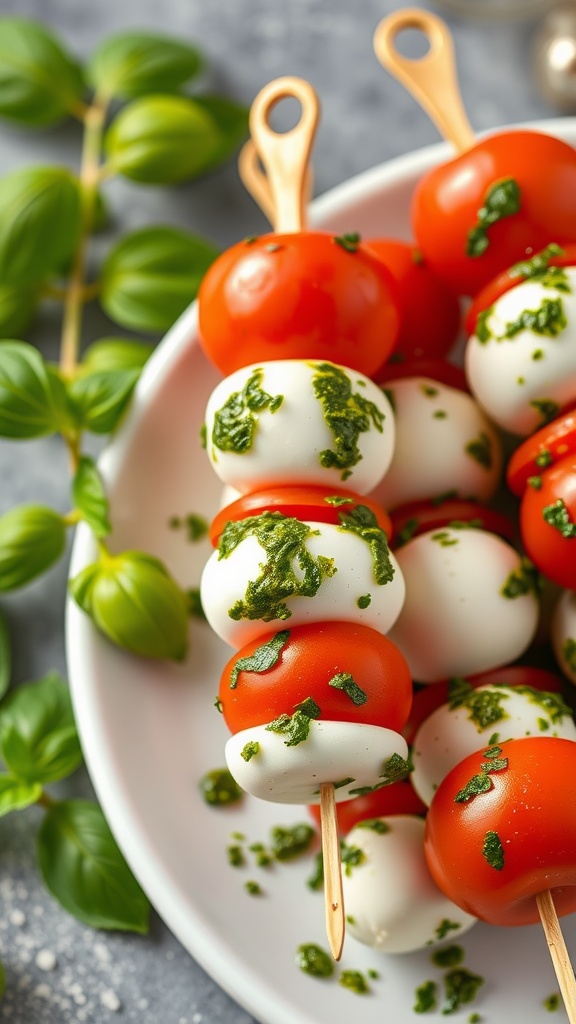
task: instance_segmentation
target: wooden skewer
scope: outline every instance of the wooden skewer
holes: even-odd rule
[[[257,96],[252,105],[250,116],[251,145],[247,144],[242,151],[239,166],[241,177],[271,223],[276,232],[293,233],[303,231],[306,225],[306,205],[311,185],[310,157],[319,117],[319,101],[311,84],[295,77],[286,77],[271,81]],[[339,836],[336,817],[335,790],[331,782],[320,786],[321,825],[325,883],[325,909],[327,936],[334,960],[340,960],[345,931],[345,922]],[[286,133],[277,133],[270,127],[269,116],[274,106],[284,98],[296,98],[301,104],[301,117],[295,127]]]
[[[378,58],[384,67],[413,95],[436,125],[444,138],[451,142],[459,152],[469,149],[477,141],[464,109],[457,80],[453,42],[448,27],[441,19],[430,12],[416,8],[397,11],[382,21],[376,30],[374,38],[374,47]],[[423,57],[415,59],[405,58],[396,48],[396,36],[405,29],[417,29],[423,33],[429,44],[429,50]]]
[[[576,1024],[576,981],[550,890],[546,890],[536,896],[537,904],[554,968],[570,1024]]]

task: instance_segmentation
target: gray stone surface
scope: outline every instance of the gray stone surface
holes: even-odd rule
[[[376,163],[438,140],[438,133],[412,99],[380,67],[372,52],[371,34],[381,17],[400,6],[388,0],[161,0],[1,0],[0,12],[37,17],[62,34],[72,48],[84,58],[106,34],[130,27],[148,27],[198,41],[208,57],[207,86],[249,103],[262,85],[281,74],[294,73],[309,79],[321,95],[323,115],[314,154],[315,190],[318,194]],[[45,893],[35,866],[35,832],[42,813],[35,808],[0,820],[0,957],[7,966],[8,995],[0,1005],[0,1020],[16,1024],[102,1023],[123,1019],[144,1024],[247,1024],[253,1019],[229,999],[191,959],[158,919],[154,919],[150,936],[144,939],[92,932],[68,917]],[[534,23],[496,24],[449,19],[455,38],[462,92],[472,124],[480,131],[503,123],[548,117],[555,113],[537,93],[530,71],[530,39]],[[153,222],[183,224],[224,246],[263,228],[265,222],[239,184],[233,163],[192,186],[161,190],[113,181],[107,191],[118,230]],[[36,677],[52,667],[64,672],[63,615],[66,568],[64,562],[33,586],[0,600],[14,634],[14,683]],[[67,466],[60,444],[51,439],[31,444],[0,443],[0,513],[19,502],[32,500],[67,508]],[[73,125],[42,133],[21,133],[0,125],[0,174],[27,162],[78,162],[79,133]],[[58,310],[48,309],[32,338],[49,357],[57,355]],[[85,324],[85,341],[108,332],[109,326],[98,313],[91,313]],[[82,772],[61,787],[66,795],[88,795],[91,784]]]

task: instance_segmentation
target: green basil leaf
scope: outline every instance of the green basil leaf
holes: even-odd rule
[[[195,178],[211,167],[221,143],[221,136],[215,120],[196,100],[182,96],[155,95],[135,100],[119,112],[109,127],[104,140],[106,154],[113,170],[132,180],[150,184],[174,184]]]
[[[103,371],[135,369],[141,370],[154,350],[153,344],[121,338],[103,338],[89,345],[85,351],[80,369],[82,374]]]
[[[72,494],[74,504],[97,537],[104,537],[110,534],[112,528],[109,519],[109,506],[98,470],[93,459],[88,456],[83,456],[80,460],[79,465],[72,484]]]
[[[9,688],[11,677],[12,663],[10,637],[7,621],[0,609],[0,700],[4,697]]]
[[[151,93],[172,93],[198,74],[202,67],[202,59],[199,50],[188,44],[166,37],[143,32],[125,32],[106,39],[98,48],[89,62],[87,72],[89,80],[101,98],[116,97],[130,99]]]
[[[108,316],[123,326],[137,330],[163,331],[169,328],[196,296],[201,279],[218,254],[218,250],[209,243],[198,237],[172,227],[153,227],[138,230],[124,237],[110,252],[103,265],[101,302]]]
[[[130,931],[147,934],[149,922],[149,902],[131,873],[114,839],[100,808],[93,802],[81,800],[67,800],[57,803],[48,810],[40,828],[38,838],[38,855],[41,874],[48,889],[64,908],[80,921],[94,928]]]
[[[28,683],[12,691],[0,708],[0,746],[5,763],[16,778],[29,783],[50,783],[68,776],[82,764],[82,753],[77,733],[68,687],[57,673],[51,672],[37,682]]]
[[[21,809],[36,803],[42,794],[42,786],[38,783],[29,783],[16,778],[7,773],[0,773],[0,817],[13,811]],[[2,994],[1,981],[0,977],[0,995]]]
[[[0,592],[10,591],[23,586],[44,572],[61,557],[64,552],[66,539],[66,525],[62,516],[48,507],[29,505],[22,505],[11,509],[0,518]]]
[[[98,434],[107,434],[115,429],[128,404],[140,373],[136,368],[112,371],[98,371],[80,376],[68,385],[68,394],[76,415],[77,421],[82,428]]]
[[[17,17],[1,17],[0,22],[0,115],[22,125],[29,126],[46,126],[57,122],[69,113],[78,111],[84,90],[83,76],[79,65],[65,50],[57,38],[43,25],[37,22]]]
[[[23,334],[29,325],[35,314],[39,296],[37,288],[28,288],[5,285],[0,285],[0,338],[11,338]]]
[[[0,279],[3,284],[23,286],[37,283],[55,271],[69,260],[76,246],[81,226],[81,205],[78,181],[67,168],[41,167],[14,171],[0,179]]]
[[[16,439],[31,439],[66,430],[72,423],[72,413],[63,382],[32,345],[21,341],[6,340],[0,342],[0,436]]]
[[[204,171],[212,170],[232,157],[249,133],[249,108],[234,102],[225,97],[213,96],[199,96],[194,98],[199,106],[211,115],[218,128],[220,137],[218,146],[215,151],[210,162],[205,165]]]
[[[91,617],[95,624],[113,643],[133,653],[149,657],[182,660],[187,650],[188,610],[186,596],[159,560],[147,554],[135,551],[129,551],[117,556],[108,556],[82,570],[70,583],[71,594],[83,610]]]

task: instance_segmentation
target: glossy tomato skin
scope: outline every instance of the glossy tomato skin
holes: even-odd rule
[[[375,516],[378,524],[389,538],[392,531],[391,519],[379,504],[371,499],[339,487],[336,493],[334,488],[292,485],[251,492],[243,495],[229,505],[222,508],[217,514],[211,524],[209,534],[213,546],[217,548],[219,538],[227,522],[240,520],[260,514],[265,511],[280,512],[284,515],[306,521],[329,523],[340,526],[339,512],[353,509],[359,506],[367,507]]]
[[[576,589],[576,452],[572,452],[554,463],[542,472],[537,487],[527,485],[522,499],[520,509],[520,528],[523,544],[528,556],[545,576],[560,586],[572,590]]]
[[[576,151],[566,143],[539,132],[515,131],[499,133],[481,141],[452,160],[434,169],[422,178],[414,194],[412,216],[415,239],[430,267],[459,294],[473,296],[498,274],[553,242],[563,245],[576,240]],[[481,255],[474,257],[466,255],[468,233],[478,222],[478,212],[484,205],[487,193],[494,184],[512,178],[520,189],[520,209],[487,227],[488,247]]]
[[[415,501],[396,507],[391,514],[393,537],[392,548],[397,548],[420,534],[450,526],[456,523],[466,523],[496,534],[511,542],[514,537],[514,526],[509,517],[487,507],[480,503],[454,497],[448,497],[441,501]]]
[[[236,653],[225,666],[220,683],[219,696],[225,721],[232,733],[271,722],[282,714],[292,715],[296,706],[311,696],[321,710],[320,718],[325,720],[367,723],[400,732],[408,716],[412,697],[411,677],[403,655],[386,636],[368,627],[348,622],[324,622],[299,626],[285,631],[287,638],[274,665],[262,672],[243,670],[237,674],[237,685],[232,687],[235,667],[240,660],[248,657],[277,634],[271,633],[260,636]],[[343,690],[330,685],[330,681],[343,672],[349,674],[366,696],[366,701],[357,703]]]
[[[424,261],[417,247],[412,243],[392,239],[378,238],[365,241],[366,246],[375,253],[391,273],[396,283],[401,318],[399,336],[394,349],[394,354],[404,359],[443,358],[454,345],[459,331],[461,316],[459,300],[455,294]]]
[[[405,779],[391,784],[368,794],[337,803],[336,810],[338,829],[341,835],[345,835],[359,822],[380,817],[387,817],[398,814],[403,815],[426,815],[427,807],[419,798],[409,780]],[[320,805],[309,805],[309,810],[313,818],[320,827],[321,824],[321,812]]]
[[[240,242],[223,253],[205,275],[198,296],[200,342],[208,358],[226,375],[248,364],[279,359],[315,359],[328,360],[372,376],[389,356],[397,340],[400,318],[395,281],[379,259],[361,244],[344,247],[328,232],[303,232],[291,234],[271,234]]]
[[[537,477],[551,465],[568,454],[576,452],[576,411],[573,410],[565,413],[534,433],[515,450],[507,466],[506,481],[511,491],[518,497],[522,495],[531,477]]]
[[[513,926],[539,922],[539,915],[535,895],[550,888],[559,917],[574,912],[576,906],[576,741],[539,736],[511,740],[502,745],[500,757],[506,760],[506,767],[489,772],[490,789],[460,803],[455,797],[490,761],[484,748],[461,761],[444,779],[433,798],[426,820],[425,853],[429,869],[439,887],[455,904],[490,924]],[[494,834],[503,849],[503,865],[497,868],[483,853],[488,832],[493,848]]]

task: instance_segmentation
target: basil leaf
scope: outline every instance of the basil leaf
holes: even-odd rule
[[[106,132],[104,144],[110,165],[114,171],[132,180],[152,184],[174,184],[195,178],[213,166],[221,143],[221,135],[214,118],[194,99],[182,96],[168,96],[156,95],[135,100],[118,113]]]
[[[150,93],[175,93],[188,81],[198,75],[202,67],[202,59],[199,51],[195,47],[177,40],[144,32],[126,32],[108,38],[97,48],[88,65],[87,71],[88,79],[102,98],[116,97],[130,99]]]
[[[0,338],[11,338],[24,333],[34,316],[38,302],[38,290],[34,288],[17,287],[9,285],[0,285]]]
[[[187,652],[188,608],[186,596],[159,560],[142,552],[129,551],[117,556],[108,556],[100,562],[89,565],[70,582],[71,594],[83,610],[91,617],[97,627],[115,644],[134,653],[148,657],[182,660]]]
[[[4,697],[9,688],[11,676],[12,663],[10,637],[7,622],[5,617],[0,609],[0,700]]]
[[[55,123],[79,108],[84,90],[83,76],[79,65],[65,50],[58,39],[43,25],[37,22],[17,17],[1,17],[0,22],[0,115],[22,125],[29,126],[45,126]]]
[[[42,786],[37,783],[29,783],[16,778],[7,773],[0,773],[0,817],[16,810],[22,809],[38,801],[42,794]]]
[[[66,533],[66,525],[62,516],[48,507],[29,505],[21,505],[13,508],[0,517],[0,593],[20,588],[44,572],[61,557],[65,549]]]
[[[141,370],[154,350],[154,345],[140,341],[136,341],[120,338],[103,338],[88,346],[84,353],[83,360],[80,368],[81,374],[103,371],[134,369]]]
[[[64,431],[73,424],[72,411],[69,404],[64,384],[58,375],[44,360],[41,355],[33,346],[23,342],[8,340],[0,342],[0,436],[16,439],[28,439],[40,437],[59,431]]]
[[[218,254],[218,250],[203,239],[175,228],[165,227],[153,227],[138,230],[124,237],[109,253],[102,270],[102,305],[108,315],[123,326],[137,330],[163,331],[169,328],[196,296],[201,279]]]
[[[57,673],[51,672],[37,682],[28,683],[15,689],[7,698],[0,709],[0,745],[3,759],[13,775],[20,781],[46,784],[68,776],[82,764],[82,753],[75,724],[69,691],[67,686]]]
[[[51,893],[70,914],[91,927],[103,929],[132,931],[144,934],[148,932],[149,916],[149,903],[141,888],[132,875],[116,843],[99,807],[93,802],[81,800],[68,800],[57,803],[49,809],[39,830],[38,841],[39,866],[45,883]]]
[[[73,406],[78,423],[82,428],[98,434],[107,434],[114,430],[127,406],[140,374],[138,368],[113,371],[98,371],[80,376],[68,385],[68,395]]]
[[[88,524],[96,536],[101,538],[110,534],[112,529],[109,519],[109,504],[106,498],[103,486],[94,460],[88,456],[83,456],[80,460],[79,465],[72,484],[72,494],[75,507],[81,512],[83,518]]]
[[[76,246],[81,224],[81,204],[78,180],[65,168],[41,167],[14,171],[0,179],[0,279],[3,285],[25,286],[37,283],[69,260]]]
[[[198,105],[211,115],[219,130],[220,139],[211,161],[204,166],[204,171],[212,170],[232,157],[243,141],[247,138],[249,130],[249,109],[224,97],[214,96],[198,96],[194,98]]]

